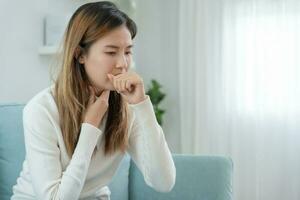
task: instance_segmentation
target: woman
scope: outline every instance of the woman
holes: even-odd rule
[[[86,4],[78,8],[71,18],[64,37],[62,64],[61,70],[57,77],[55,84],[43,90],[29,101],[23,110],[23,120],[25,136],[26,156],[20,176],[17,180],[17,184],[13,188],[13,194],[12,199],[58,199],[63,200],[86,199],[109,199],[110,195],[109,184],[125,153],[128,152],[143,174],[146,183],[157,191],[166,192],[170,191],[175,184],[176,170],[163,131],[157,122],[149,96],[145,94],[143,81],[139,75],[129,69],[132,58],[131,52],[134,38],[136,34],[136,25],[130,18],[110,2],[97,2]]]

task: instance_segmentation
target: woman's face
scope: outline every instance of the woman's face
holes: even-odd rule
[[[82,56],[79,61],[84,64],[85,70],[89,79],[91,83],[97,90],[96,92],[98,93],[104,90],[115,90],[112,84],[109,80],[107,76],[108,72],[114,75],[127,72],[132,60],[132,42],[131,35],[129,31],[125,25],[121,25],[123,26],[118,27],[105,35],[92,44],[87,55]]]

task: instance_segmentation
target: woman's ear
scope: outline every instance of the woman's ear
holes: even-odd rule
[[[84,57],[81,55],[79,58],[79,62],[80,64],[84,64]]]
[[[84,56],[82,54],[81,47],[76,47],[74,55],[76,59],[76,61],[77,59],[80,64],[84,64]]]

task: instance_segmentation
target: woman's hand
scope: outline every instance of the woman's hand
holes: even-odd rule
[[[146,99],[146,98],[143,81],[141,77],[136,73],[132,71],[128,72],[114,76],[115,75],[109,74],[107,75],[109,79],[118,93],[120,93],[129,104],[136,104]]]
[[[104,90],[98,98],[96,98],[96,95],[94,90],[95,89],[90,86],[89,87],[91,93],[87,107],[85,115],[84,120],[83,122],[88,123],[98,128],[101,122],[103,117],[105,114],[107,110],[109,105],[108,101],[110,92],[109,90]]]

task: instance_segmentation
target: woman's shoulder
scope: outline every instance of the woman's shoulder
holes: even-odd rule
[[[40,111],[42,110],[47,111],[48,114],[53,114],[55,115],[57,111],[57,107],[53,97],[52,92],[54,88],[54,85],[51,85],[43,89],[31,98],[26,104],[24,108],[24,112],[36,111]]]
[[[41,139],[42,138],[48,141],[52,141],[56,143],[58,140],[57,127],[59,127],[59,118],[57,113],[57,109],[52,96],[51,91],[54,86],[50,86],[45,88],[32,97],[25,106],[23,110],[23,123],[25,135],[26,138],[31,138],[33,137]],[[24,142],[36,142],[37,140],[28,139]]]

